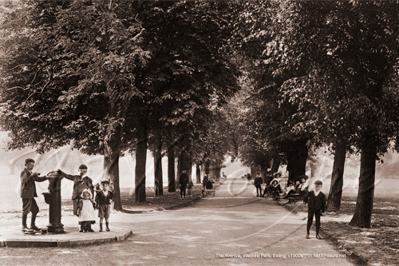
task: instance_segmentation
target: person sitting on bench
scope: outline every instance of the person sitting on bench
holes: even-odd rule
[[[281,173],[276,173],[272,174],[270,173],[268,178],[268,182],[267,180],[266,184],[262,197],[264,197],[268,191],[270,194],[268,195],[272,195],[271,191],[272,183],[275,180],[277,180],[278,183],[278,178],[282,177],[281,176]]]
[[[295,190],[295,186],[293,182],[290,180],[288,181],[288,185],[287,187],[285,196],[281,197],[284,199],[285,199],[292,196],[292,195],[297,194],[297,191]]]
[[[306,175],[302,175],[301,178],[301,182],[298,187],[298,189],[297,189],[299,193],[301,198],[304,199],[306,198],[309,192],[308,191],[308,182],[307,184],[308,176]]]
[[[276,199],[280,192],[281,193],[282,193],[282,189],[281,188],[278,180],[277,179],[273,179],[271,183],[270,189],[272,197]]]

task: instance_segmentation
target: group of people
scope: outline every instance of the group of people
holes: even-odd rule
[[[311,226],[313,222],[313,217],[315,217],[316,223],[316,238],[320,239],[322,238],[319,233],[321,224],[320,219],[327,206],[327,199],[325,195],[321,190],[323,183],[319,180],[314,181],[314,189],[311,191],[309,191],[309,186],[307,182],[309,176],[303,175],[300,177],[300,181],[296,181],[295,183],[290,180],[287,183],[287,188],[281,198],[288,198],[294,194],[299,195],[299,196],[308,207],[307,228],[306,239],[310,239],[309,235]],[[273,198],[277,199],[283,192],[279,183],[280,173],[275,173],[272,180],[267,184],[262,195],[261,187],[263,180],[260,174],[261,173],[257,173],[254,183],[257,193],[257,197],[260,196],[264,197],[268,192]]]
[[[184,200],[186,195],[186,188],[190,189],[193,185],[191,180],[189,180],[189,178],[186,172],[186,170],[182,170],[182,173],[179,178],[180,198],[180,199]],[[212,180],[210,180],[206,174],[205,175],[202,182],[202,196],[204,196],[205,191],[213,188],[213,184]],[[226,177],[223,172],[223,178],[226,179],[228,178]]]
[[[264,197],[265,195],[269,195],[276,199],[280,197],[284,198],[288,198],[293,194],[300,194],[302,198],[308,191],[308,186],[306,182],[308,178],[306,175],[300,177],[301,181],[294,182],[288,179],[286,190],[285,188],[284,192],[280,185],[280,181],[281,173],[276,173],[271,177],[269,182],[266,182],[265,188],[263,192],[262,191],[263,178],[261,176],[258,172],[254,182],[255,188],[256,186],[257,197]]]
[[[109,187],[109,180],[102,180],[101,183],[102,188],[100,188],[100,184],[93,185],[93,182],[91,178],[87,176],[87,166],[83,164],[78,167],[79,175],[69,175],[58,169],[57,172],[60,176],[65,178],[74,182],[72,198],[73,202],[73,214],[79,217],[79,232],[95,232],[90,226],[95,223],[96,216],[95,209],[98,209],[99,224],[100,228],[99,231],[103,232],[103,221],[105,218],[106,230],[110,231],[109,227],[110,205],[113,200],[113,194]],[[30,158],[25,160],[25,168],[21,173],[20,177],[21,181],[22,215],[22,231],[40,231],[41,229],[36,226],[35,222],[37,214],[39,210],[38,206],[35,200],[37,196],[35,182],[42,182],[48,179],[46,176],[39,177],[40,173],[35,173],[32,171],[36,162]],[[31,214],[31,224],[29,229],[27,226],[27,217],[30,212]]]

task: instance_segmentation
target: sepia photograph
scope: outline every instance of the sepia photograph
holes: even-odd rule
[[[399,0],[331,0],[0,0],[0,265],[151,265],[212,265],[235,266],[270,265],[366,265],[370,266],[399,265],[399,79]]]

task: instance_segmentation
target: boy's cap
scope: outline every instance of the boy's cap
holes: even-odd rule
[[[28,157],[25,161],[25,165],[27,165],[29,163],[35,163],[35,161],[33,159],[29,158]]]
[[[79,169],[88,169],[88,167],[86,165],[82,164],[79,166]]]
[[[314,184],[317,186],[318,185],[322,185],[323,184],[320,180],[316,180]]]
[[[109,184],[109,180],[103,180],[102,179],[101,184],[105,183]]]

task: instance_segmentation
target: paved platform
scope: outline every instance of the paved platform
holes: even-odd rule
[[[99,227],[98,220],[92,226],[93,232],[79,232],[78,218],[72,215],[72,211],[66,211],[62,210],[62,218],[61,222],[64,226],[65,233],[59,234],[39,234],[29,235],[21,232],[21,215],[20,211],[9,213],[14,215],[10,218],[0,220],[0,247],[24,247],[28,248],[37,247],[68,247],[92,245],[101,244],[111,242],[119,242],[133,236],[133,229],[134,227],[133,220],[136,214],[145,214],[174,209],[188,206],[202,198],[200,197],[190,197],[186,200],[168,208],[150,209],[125,209],[125,212],[112,211],[109,221],[111,231],[107,231],[99,232]],[[48,210],[43,208],[39,213],[36,222],[37,226],[45,229],[49,223]],[[30,222],[30,214],[27,219],[28,225]],[[105,229],[105,224],[103,224],[103,229]]]
[[[133,232],[131,227],[125,224],[123,219],[121,220],[118,213],[114,213],[114,217],[110,218],[110,227],[111,231],[107,231],[99,232],[99,225],[97,220],[92,226],[93,232],[79,232],[78,222],[78,218],[71,215],[63,218],[62,221],[65,233],[59,234],[40,234],[38,233],[33,235],[21,233],[20,219],[13,219],[0,222],[0,247],[70,247],[82,245],[86,245],[99,244],[116,241],[123,241],[132,236]],[[36,224],[44,229],[45,227],[47,217],[38,217]],[[28,217],[28,222],[30,221],[30,217]]]
[[[311,231],[310,239],[305,239],[306,222],[302,217],[290,212],[271,199],[256,197],[255,186],[249,186],[245,181],[238,179],[220,186],[216,192],[215,197],[208,197],[194,203],[190,206],[174,210],[155,211],[139,214],[133,214],[116,212],[111,214],[110,224],[111,234],[107,241],[112,241],[98,246],[85,243],[77,248],[61,247],[35,248],[0,248],[0,260],[2,265],[106,265],[130,265],[134,264],[147,265],[238,265],[243,266],[266,265],[301,265],[349,266],[354,264],[346,255],[335,248],[327,239],[321,240],[315,238],[315,231]],[[98,232],[98,224],[93,225],[94,233],[78,233],[77,219],[66,212],[63,221],[68,237],[81,237],[77,241],[88,241],[98,236],[98,244],[106,237],[107,232]],[[20,219],[14,221],[0,220],[0,237],[4,237],[3,225],[9,224],[7,228],[19,235]],[[121,242],[111,239],[117,235],[121,235],[133,230],[134,235]],[[42,226],[49,221],[41,217],[37,225]]]

